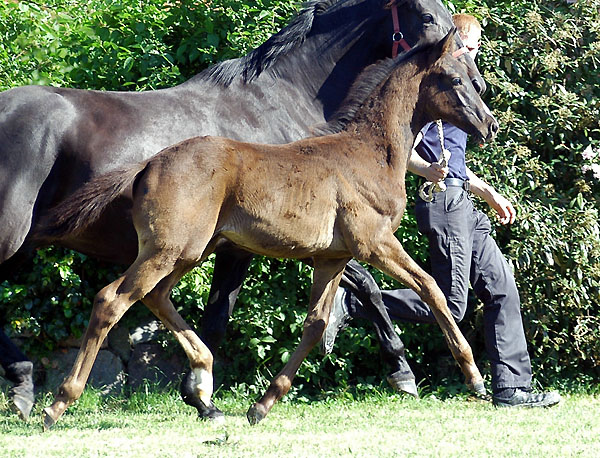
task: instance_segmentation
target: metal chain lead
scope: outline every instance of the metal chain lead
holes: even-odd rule
[[[446,185],[443,180],[435,183],[427,181],[420,186],[418,191],[420,198],[426,202],[431,202],[433,199],[433,193],[441,192],[446,190]],[[448,166],[449,161],[451,154],[449,150],[445,148],[442,120],[435,120],[437,127],[439,140],[441,148],[441,156],[437,164],[444,168]]]

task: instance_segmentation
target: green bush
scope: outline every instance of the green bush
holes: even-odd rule
[[[496,227],[496,239],[513,265],[522,298],[524,319],[537,379],[550,383],[564,377],[578,376],[599,381],[600,350],[598,193],[600,189],[600,64],[599,11],[597,1],[581,0],[571,6],[562,1],[475,2],[458,0],[447,4],[451,10],[474,13],[484,25],[484,43],[478,63],[490,88],[484,97],[501,122],[501,131],[494,143],[472,146],[469,166],[518,205],[518,221],[510,227]],[[146,90],[176,85],[213,63],[244,54],[284,25],[299,5],[291,0],[228,0],[167,2],[155,0],[140,2],[93,0],[86,2],[48,0],[41,6],[30,2],[4,3],[0,6],[0,89],[27,84],[45,84],[105,90]],[[228,385],[239,383],[248,391],[257,391],[279,370],[299,341],[310,284],[310,268],[296,262],[255,258],[219,356],[218,379]],[[83,332],[94,293],[116,276],[122,267],[104,265],[75,253],[53,248],[39,251],[32,268],[25,269],[0,285],[0,312],[12,329],[30,336],[27,351],[38,356],[55,347],[57,340]],[[334,354],[324,358],[312,353],[300,369],[294,389],[325,388],[356,381],[378,383],[386,371],[378,357],[378,347],[370,327],[358,326],[341,333]],[[397,324],[417,373],[428,384],[459,380],[457,372],[437,326]],[[173,292],[174,301],[189,323],[199,328],[213,265],[209,262],[186,276]],[[417,232],[413,214],[409,209],[398,235],[408,250],[422,265],[427,265],[427,243]],[[481,311],[474,300],[475,312],[462,326],[478,356],[482,356]],[[139,305],[124,317],[133,325],[146,313]],[[400,287],[393,280],[373,272],[382,287]],[[410,210],[416,191],[416,179],[408,177]]]

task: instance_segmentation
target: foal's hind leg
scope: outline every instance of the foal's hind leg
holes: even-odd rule
[[[328,322],[331,307],[344,267],[349,259],[338,260],[322,260],[314,259],[314,265],[313,282],[311,290],[310,303],[300,344],[293,353],[281,372],[273,379],[267,391],[260,400],[251,407],[247,413],[248,421],[252,424],[256,424],[266,416],[274,404],[289,391],[293,379],[299,367],[310,351],[320,340]]]
[[[95,297],[91,317],[78,354],[76,360],[70,373],[60,386],[54,402],[50,407],[44,409],[44,430],[50,428],[71,404],[81,396],[101,345],[109,331],[119,320],[131,305],[151,291],[160,280],[171,273],[174,262],[164,256],[157,254],[139,259],[118,279],[101,290]]]
[[[213,276],[208,302],[204,309],[202,320],[201,339],[214,355],[225,335],[226,328],[240,290],[246,275],[247,270],[254,255],[235,246],[229,246],[225,249],[219,248],[216,253]],[[194,407],[198,410],[199,417],[213,419],[217,411],[207,411],[205,406],[196,395],[196,379],[194,373],[190,371],[183,376],[180,387],[180,394],[185,403]]]
[[[458,327],[447,305],[446,298],[433,278],[429,275],[405,252],[400,243],[390,231],[387,236],[381,235],[381,238],[372,238],[368,244],[370,251],[363,249],[362,256],[356,258],[365,261],[413,289],[430,307],[445,337],[453,356],[461,368],[469,388],[481,394],[485,394],[483,379],[474,361],[471,348]]]
[[[178,282],[183,274],[175,272],[158,284],[143,300],[144,304],[152,311],[175,336],[187,355],[194,375],[193,392],[193,398],[188,402],[199,411],[200,417],[213,420],[223,418],[222,412],[215,407],[211,399],[213,388],[212,368],[213,356],[209,349],[177,312],[169,297],[172,288]]]

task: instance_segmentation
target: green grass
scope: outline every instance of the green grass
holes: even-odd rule
[[[488,403],[470,401],[461,395],[442,400],[430,395],[418,400],[408,399],[384,390],[360,395],[344,392],[313,402],[280,402],[260,425],[249,426],[244,413],[251,403],[251,399],[225,394],[217,395],[216,401],[226,414],[226,424],[219,425],[197,419],[194,410],[182,404],[173,390],[139,392],[128,398],[102,398],[95,392],[87,390],[79,401],[65,414],[51,431],[44,433],[41,427],[41,409],[51,401],[49,394],[39,397],[31,421],[23,422],[10,411],[6,393],[0,392],[0,456],[5,457],[202,457],[263,457],[290,456],[295,457],[362,456],[384,457],[425,456],[495,457],[518,456],[600,456],[600,399],[598,395],[575,394],[565,395],[562,404],[552,409],[496,409]]]

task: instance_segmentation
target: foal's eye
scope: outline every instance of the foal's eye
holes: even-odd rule
[[[430,14],[423,14],[422,17],[423,23],[427,24],[432,23],[433,23],[433,16]]]
[[[458,86],[462,84],[462,82],[461,78],[455,77],[454,79],[453,77],[451,81],[453,86]]]

